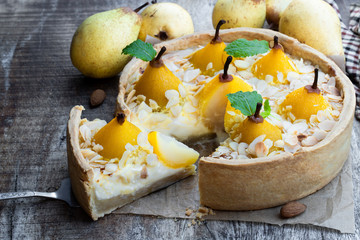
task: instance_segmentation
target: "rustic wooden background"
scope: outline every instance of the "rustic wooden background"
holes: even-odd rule
[[[66,151],[66,124],[71,107],[78,104],[84,105],[86,109],[84,116],[90,119],[99,117],[110,121],[115,105],[118,77],[102,80],[95,80],[84,77],[72,66],[69,56],[71,38],[78,25],[87,17],[95,13],[123,6],[135,8],[146,0],[126,1],[113,1],[79,0],[75,1],[41,0],[15,1],[0,0],[0,126],[0,192],[10,192],[26,190],[52,191],[58,188],[62,179],[68,177]],[[360,122],[354,121],[351,155],[353,172],[356,225],[356,234],[341,234],[333,230],[307,225],[289,225],[281,227],[267,224],[235,221],[206,221],[200,225],[188,226],[190,220],[179,220],[158,218],[149,216],[140,216],[113,214],[94,222],[80,209],[72,209],[62,202],[38,198],[0,201],[0,239],[77,238],[85,239],[89,238],[156,239],[225,238],[229,239],[240,238],[299,239],[359,239],[360,200],[359,191],[360,179],[359,156]],[[196,31],[211,29],[211,13],[215,0],[205,1],[178,0],[177,2],[188,10],[193,18]],[[89,108],[89,94],[98,87],[106,90],[107,98],[101,107],[93,109]],[[349,4],[359,0],[337,0],[344,20],[348,21]]]

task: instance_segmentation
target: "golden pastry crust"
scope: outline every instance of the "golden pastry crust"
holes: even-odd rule
[[[67,136],[68,168],[70,175],[73,192],[80,205],[93,220],[97,220],[99,217],[103,217],[106,214],[110,213],[116,209],[150,193],[170,185],[184,178],[194,174],[194,166],[192,165],[186,168],[181,169],[173,175],[164,177],[157,181],[144,186],[131,193],[124,195],[120,195],[104,200],[98,200],[95,195],[95,191],[91,181],[92,181],[94,174],[93,169],[81,153],[79,142],[79,129],[81,118],[81,112],[85,109],[81,106],[76,106],[71,109],[70,116],[68,123]]]
[[[265,29],[239,28],[235,29],[222,30],[220,35],[224,42],[230,42],[239,38],[265,40],[269,42],[273,40],[274,35],[278,36],[280,42],[284,48],[285,52],[293,56],[307,60],[318,66],[323,72],[335,77],[336,81],[336,86],[343,94],[344,98],[343,102],[344,107],[334,129],[319,143],[312,147],[304,147],[295,154],[285,153],[275,156],[243,160],[228,160],[219,158],[205,157],[201,158],[199,164],[199,187],[201,204],[218,210],[253,210],[271,207],[304,197],[320,189],[330,182],[339,172],[348,156],[355,103],[355,95],[352,83],[334,62],[318,51],[292,38],[280,33]],[[162,45],[166,47],[168,52],[206,44],[213,38],[213,31],[199,33],[161,43],[155,46],[158,50]],[[127,110],[125,91],[128,81],[133,74],[147,63],[134,58],[124,69],[120,78],[119,93],[117,101],[117,110]]]

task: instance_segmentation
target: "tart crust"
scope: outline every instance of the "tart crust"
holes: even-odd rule
[[[72,189],[76,198],[80,205],[91,218],[95,220],[133,201],[150,193],[170,185],[190,175],[194,175],[194,166],[192,165],[188,167],[179,169],[174,175],[166,176],[157,181],[144,186],[129,194],[123,195],[119,195],[115,197],[104,200],[99,200],[96,198],[94,186],[92,185],[92,181],[94,174],[93,168],[89,164],[87,160],[81,155],[79,140],[79,127],[81,119],[81,114],[84,109],[82,106],[76,106],[71,109],[67,132],[67,143],[68,165],[71,181]]]
[[[307,60],[318,66],[323,72],[335,77],[336,81],[336,87],[343,93],[343,108],[340,115],[339,120],[333,130],[327,134],[326,138],[312,147],[304,147],[294,154],[282,153],[276,156],[257,158],[246,160],[229,160],[220,158],[202,157],[199,162],[199,181],[200,203],[211,208],[221,210],[256,210],[275,206],[304,197],[320,189],[330,182],[340,171],[349,154],[351,133],[355,104],[355,95],[352,83],[334,62],[318,51],[292,38],[278,32],[266,29],[242,28],[221,30],[221,37],[224,42],[230,42],[239,38],[265,40],[269,42],[273,40],[274,35],[278,36],[280,42],[284,48],[285,52],[293,56]],[[155,45],[158,50],[163,46],[167,47],[167,52],[186,49],[194,46],[207,44],[213,37],[213,31],[190,35]],[[129,80],[133,74],[146,66],[146,62],[134,58],[125,67],[120,78],[118,99],[116,111],[122,110],[129,111],[125,97],[125,90]]]

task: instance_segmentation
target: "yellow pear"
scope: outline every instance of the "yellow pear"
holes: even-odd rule
[[[256,77],[260,79],[265,79],[266,75],[269,75],[273,77],[273,84],[286,84],[290,83],[286,80],[288,72],[299,72],[292,60],[288,57],[286,55],[283,50],[281,45],[278,42],[278,37],[274,35],[274,45],[270,52],[255,62],[252,67],[251,70]],[[283,78],[281,79],[278,78],[278,74],[280,71],[283,75]]]
[[[137,136],[141,131],[138,127],[131,123],[127,121],[124,113],[118,113],[116,117],[113,119],[106,125],[102,128],[94,135],[94,139],[95,143],[101,145],[104,149],[98,153],[107,159],[116,158],[120,159],[125,151],[125,145],[128,143],[135,145],[137,144]]]
[[[224,51],[226,44],[222,40],[219,35],[219,30],[222,24],[226,23],[224,20],[220,20],[217,25],[215,35],[211,42],[209,43],[203,48],[197,51],[191,55],[189,61],[193,64],[194,68],[198,68],[201,70],[202,74],[212,76],[214,75],[214,73],[222,69],[224,65],[223,56],[227,53]]]
[[[146,100],[147,102],[151,99],[157,102],[160,107],[165,107],[168,101],[168,100],[165,96],[165,92],[172,89],[178,91],[179,84],[182,84],[180,79],[173,74],[166,66],[161,59],[162,56],[166,50],[166,48],[162,47],[156,58],[151,61],[146,68],[143,74],[138,81],[135,86],[136,94],[146,96]]]
[[[94,78],[106,78],[116,76],[131,58],[131,56],[122,54],[122,49],[138,38],[141,24],[141,16],[135,12],[141,9],[139,8],[134,11],[126,7],[116,9],[95,14],[83,21],[76,31],[71,42],[70,53],[71,60],[74,66],[82,73],[86,76]]]
[[[139,39],[145,41],[147,35],[157,38],[161,40],[167,40],[177,38],[185,35],[194,33],[194,28],[191,16],[186,10],[176,3],[164,2],[162,3],[156,3],[149,6],[141,13],[142,19],[143,19],[139,35]]]
[[[336,12],[329,4],[322,0],[293,0],[283,12],[280,19],[279,26],[279,30],[280,32],[297,39],[301,42],[310,46],[329,56],[336,55],[344,55],[341,36],[341,30],[340,21]]]
[[[266,135],[265,139],[269,139],[274,142],[278,140],[282,139],[281,130],[267,121],[259,114],[263,103],[258,103],[255,114],[244,119],[244,121],[240,123],[231,136],[233,139],[237,136],[241,135],[240,141],[249,144],[256,138],[262,135]]]
[[[205,85],[199,94],[199,107],[200,115],[205,124],[210,128],[221,129],[224,127],[224,117],[227,100],[226,94],[233,93],[240,91],[252,91],[251,85],[249,85],[240,78],[236,76],[231,75],[227,73],[228,67],[232,60],[232,56],[229,56],[224,66],[224,74],[219,74],[207,83]]]
[[[233,131],[233,127],[235,124],[243,122],[244,119],[245,121],[246,116],[242,114],[240,110],[236,109],[235,108],[231,106],[231,103],[228,99],[225,111],[224,120],[224,128],[226,132],[230,134],[231,137],[233,137],[232,133]],[[252,91],[251,89],[250,91]]]
[[[218,22],[223,19],[227,22],[221,26],[222,29],[226,29],[240,27],[246,27],[261,28],[264,24],[266,13],[266,5],[265,0],[236,0],[238,1],[230,0],[218,0],[215,5],[213,10],[212,17],[212,21],[214,28]]]
[[[158,157],[159,161],[166,166],[170,168],[180,168],[188,166],[194,164],[197,160],[199,156],[199,153],[191,148],[173,138],[174,137],[167,136],[158,132],[153,131],[148,134],[148,139],[150,143],[154,148],[154,152]]]
[[[316,115],[319,110],[324,110],[329,107],[328,103],[321,94],[320,90],[317,86],[318,76],[318,69],[315,69],[315,76],[313,84],[297,89],[286,96],[285,100],[281,103],[280,108],[281,113],[285,114],[289,113],[293,114],[296,119],[304,119],[309,120],[311,115]]]
[[[282,13],[290,3],[293,0],[266,0],[266,19],[269,24],[273,24],[276,26],[278,26],[280,18],[280,17]]]

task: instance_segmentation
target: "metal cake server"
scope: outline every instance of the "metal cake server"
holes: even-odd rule
[[[40,192],[32,191],[16,192],[4,193],[0,193],[0,200],[15,199],[15,198],[36,197],[43,197],[61,200],[66,202],[70,207],[79,207],[79,205],[74,196],[71,189],[71,185],[70,178],[67,178],[62,180],[60,188],[57,191],[53,192]]]

